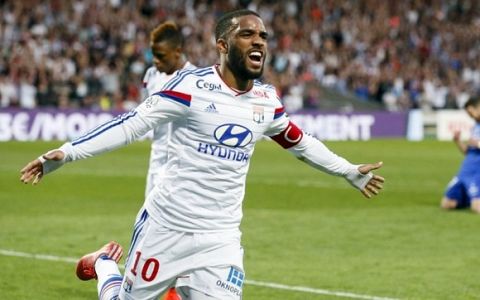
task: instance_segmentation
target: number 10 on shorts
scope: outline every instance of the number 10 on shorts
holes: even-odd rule
[[[141,251],[136,251],[134,264],[130,271],[133,275],[137,276],[137,269],[141,269],[141,276],[144,281],[149,282],[153,281],[157,275],[159,270],[160,264],[160,262],[155,258],[150,258],[146,259],[143,265],[144,266],[138,266],[141,255]]]

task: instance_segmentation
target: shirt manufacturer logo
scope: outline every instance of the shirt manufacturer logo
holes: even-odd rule
[[[205,112],[214,113],[218,113],[218,112],[214,103],[212,103],[204,109]]]

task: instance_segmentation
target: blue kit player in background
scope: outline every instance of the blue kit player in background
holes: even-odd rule
[[[470,138],[467,142],[460,141],[460,131],[454,133],[454,140],[460,151],[466,156],[458,173],[450,182],[441,203],[441,207],[445,209],[470,208],[476,213],[480,213],[480,97],[472,97],[465,103],[464,107],[469,116],[476,121],[472,130]]]
[[[21,181],[37,183],[47,174],[67,163],[101,154],[132,143],[153,128],[170,124],[171,128],[167,146],[167,159],[163,175],[148,195],[130,246],[131,257],[127,260],[123,280],[115,260],[116,255],[111,259],[112,248],[99,249],[96,261],[91,260],[99,280],[122,288],[104,290],[99,299],[117,300],[157,299],[174,285],[183,300],[240,300],[245,279],[240,224],[243,217],[242,207],[246,185],[246,178],[256,142],[267,136],[301,161],[320,171],[342,177],[366,197],[376,196],[383,187],[384,178],[371,172],[382,167],[382,163],[354,164],[330,151],[322,142],[305,133],[289,119],[274,87],[259,81],[266,60],[268,33],[259,15],[250,10],[240,10],[225,14],[218,20],[215,30],[216,47],[220,55],[220,64],[193,70],[181,70],[160,91],[149,97],[134,110],[98,127],[79,138],[50,151],[33,160],[22,169]]]

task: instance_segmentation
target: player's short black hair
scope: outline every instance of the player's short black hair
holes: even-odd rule
[[[228,12],[222,15],[218,20],[215,29],[215,40],[217,40],[221,38],[225,38],[225,35],[232,30],[233,22],[232,24],[232,19],[236,18],[241,16],[252,15],[256,16],[260,18],[259,14],[253,11],[246,9],[240,9],[242,10],[237,10]]]
[[[157,26],[154,30],[151,31],[150,36],[150,42],[155,43],[167,41],[175,47],[183,47],[184,43],[184,38],[182,33],[180,29],[173,21],[167,21]]]
[[[480,104],[480,97],[478,96],[474,97],[470,97],[466,103],[464,105],[465,110],[467,107],[474,106],[474,107]]]

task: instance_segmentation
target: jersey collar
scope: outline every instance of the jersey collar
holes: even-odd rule
[[[238,96],[243,95],[249,92],[253,89],[254,84],[247,90],[243,91],[236,89],[228,85],[224,80],[218,69],[219,64],[217,64],[213,66],[213,68],[219,77],[227,88],[231,90],[234,94],[234,96]]]

